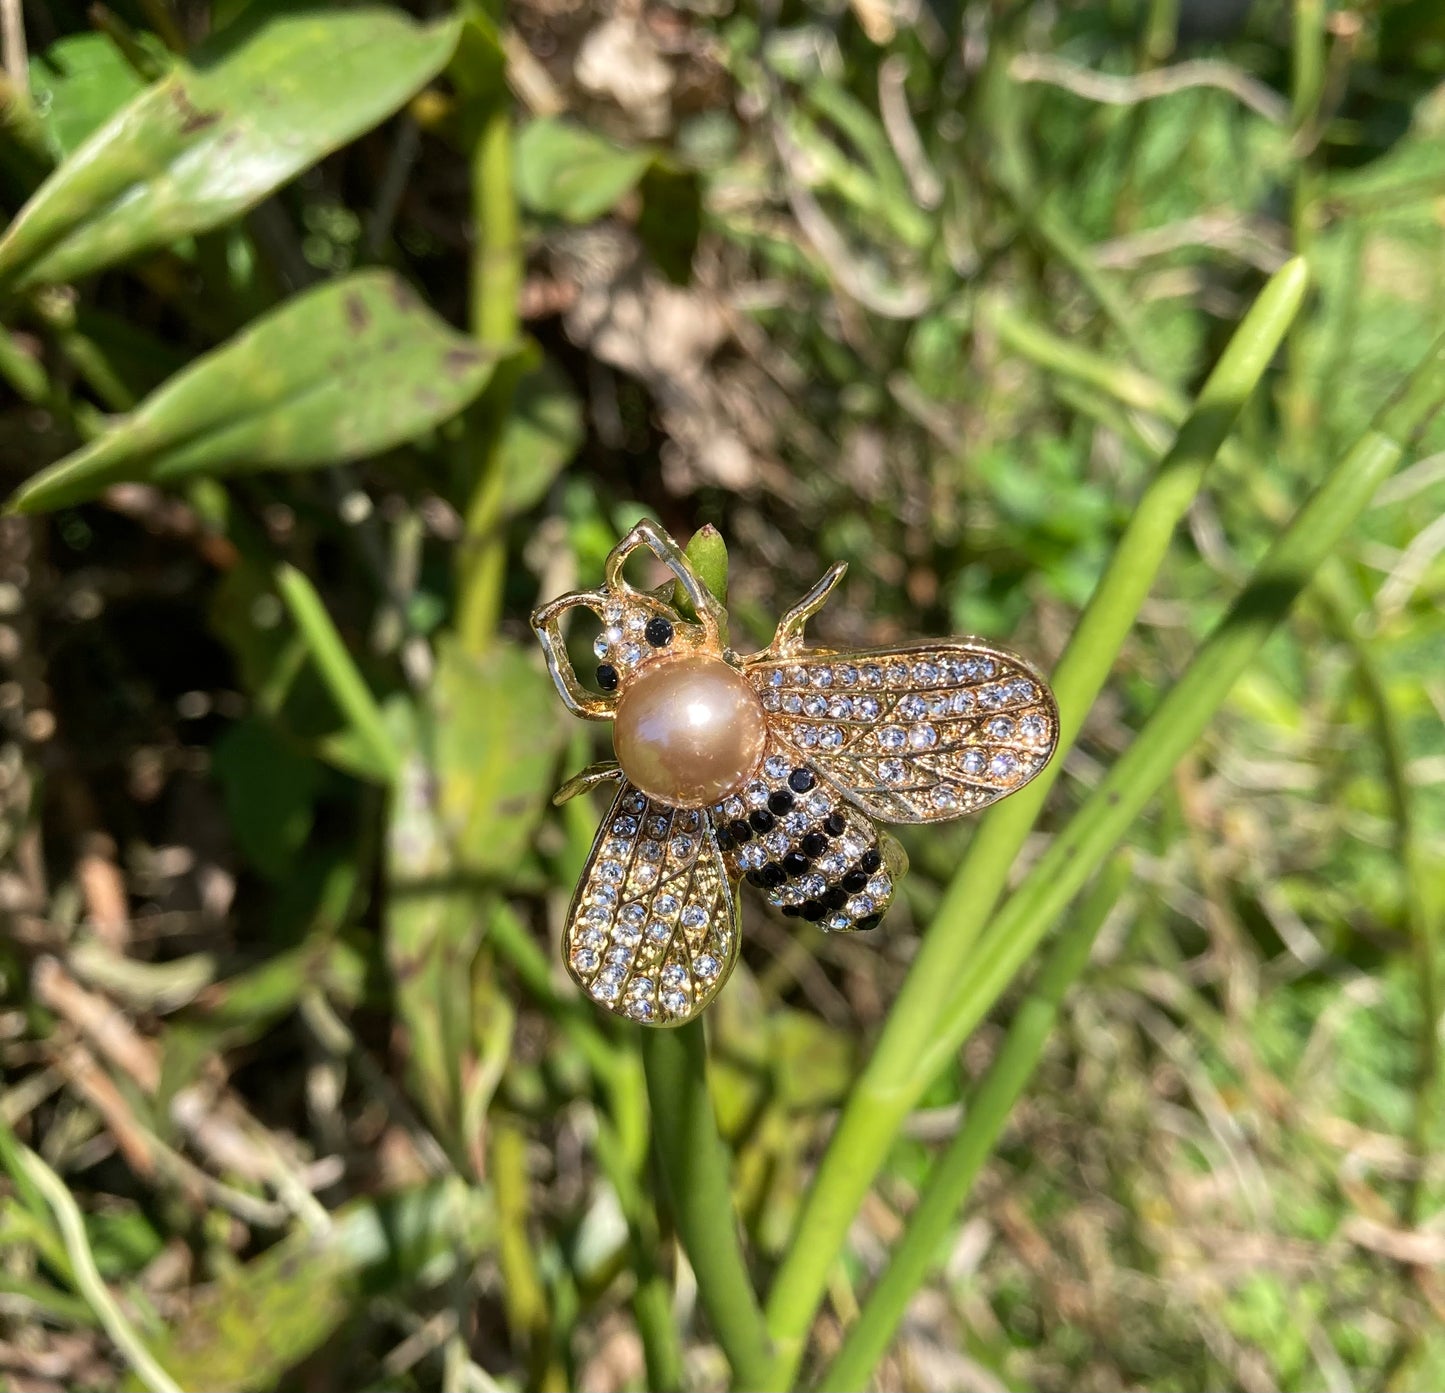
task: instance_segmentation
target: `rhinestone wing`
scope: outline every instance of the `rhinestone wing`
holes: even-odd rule
[[[897,649],[840,653],[810,650],[750,662],[747,674],[763,701],[774,737],[809,762],[866,813],[885,821],[911,823],[942,821],[975,811],[1021,788],[1046,765],[1058,741],[1058,708],[1046,684],[1022,659],[974,641],[925,642]]]
[[[681,1025],[707,1006],[735,965],[739,943],[736,899],[710,821],[702,812],[674,808],[650,799],[624,780],[596,839],[573,898],[564,933],[563,952],[569,971],[587,995],[620,1016],[653,1025]]]

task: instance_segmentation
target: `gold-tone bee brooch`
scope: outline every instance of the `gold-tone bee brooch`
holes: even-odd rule
[[[612,721],[616,761],[587,770],[559,791],[557,802],[606,780],[619,785],[567,912],[563,947],[569,972],[591,998],[617,1014],[650,1025],[680,1025],[703,1009],[727,980],[739,952],[737,881],[747,878],[780,912],[840,933],[874,928],[890,903],[901,866],[877,822],[930,823],[973,812],[1021,788],[1046,765],[1058,741],[1058,709],[1048,686],[1024,660],[972,639],[925,641],[893,649],[841,652],[804,647],[804,626],[842,579],[846,566],[837,563],[781,621],[768,649],[742,657],[725,645],[726,615],[673,540],[656,524],[644,520],[608,556],[602,588],[561,596],[531,616],[562,700],[578,717]],[[593,611],[603,626],[595,644],[597,691],[583,686],[568,656],[560,623],[576,607]],[[645,546],[674,574],[696,618],[669,604],[670,585],[657,592],[635,589],[622,576],[628,557]]]

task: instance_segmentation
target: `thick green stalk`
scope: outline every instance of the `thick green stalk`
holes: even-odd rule
[[[730,1363],[734,1389],[763,1390],[772,1387],[767,1334],[744,1259],[729,1181],[729,1154],[718,1132],[706,1080],[706,1048],[702,1020],[695,1020],[675,1029],[644,1031],[642,1053],[652,1111],[653,1135],[668,1201],[684,1248],[696,1276],[699,1297],[711,1326]]]
[[[845,1393],[866,1387],[872,1370],[888,1348],[912,1296],[933,1267],[943,1239],[1004,1128],[1013,1107],[1031,1077],[1053,1027],[1063,996],[1084,968],[1096,936],[1125,887],[1131,860],[1121,853],[1106,868],[1041,967],[1017,1011],[1001,1049],[971,1101],[962,1127],[933,1168],[903,1235],[818,1388],[820,1393]]]
[[[520,326],[518,302],[523,271],[518,216],[512,185],[512,134],[505,88],[481,124],[473,152],[473,210],[477,239],[472,258],[471,329],[481,344],[504,353],[516,343]],[[463,537],[460,545],[456,628],[465,651],[478,654],[491,643],[501,614],[507,557],[503,531],[505,480],[502,473],[500,443],[515,386],[515,368],[504,361],[472,415],[473,429],[481,438],[477,451],[479,466],[465,512]]]
[[[1007,874],[1131,628],[1167,551],[1174,530],[1198,490],[1206,470],[1265,371],[1300,305],[1307,282],[1307,268],[1296,260],[1273,277],[1235,333],[1137,507],[1052,679],[1061,714],[1060,748],[1051,765],[1024,790],[985,816],[924,940],[870,1060],[850,1096],[805,1204],[768,1301],[769,1329],[779,1349],[781,1382],[791,1382],[801,1358],[806,1334],[853,1219],[914,1101],[915,1063],[932,1038],[966,954],[1006,884]]]

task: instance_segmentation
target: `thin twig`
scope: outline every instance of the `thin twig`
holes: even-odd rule
[[[17,95],[23,98],[28,91],[28,56],[21,0],[0,0],[0,39],[3,43],[5,72],[18,91]]]
[[[1128,106],[1194,88],[1214,88],[1228,93],[1272,124],[1287,126],[1290,106],[1276,91],[1231,65],[1215,60],[1195,60],[1137,75],[1102,74],[1047,54],[1018,54],[1008,68],[1013,80],[1057,86],[1084,98],[1109,105]]]

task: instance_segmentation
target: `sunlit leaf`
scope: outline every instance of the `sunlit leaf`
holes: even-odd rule
[[[492,373],[493,357],[437,319],[403,281],[388,272],[367,270],[292,299],[168,381],[107,433],[25,483],[8,504],[13,511],[36,512],[82,502],[120,481],[172,482],[193,476],[272,468],[308,468],[375,453],[410,439],[452,416],[476,396]]]
[[[514,159],[516,190],[521,203],[531,211],[578,223],[589,222],[609,211],[637,184],[654,159],[651,151],[621,148],[579,126],[559,119],[543,118],[531,122],[518,134]]]
[[[420,27],[390,7],[366,6],[340,11],[308,9],[262,17],[224,31],[193,57],[134,98],[82,143],[27,203],[0,241],[0,280],[17,286],[73,279],[226,221],[252,206],[301,171],[390,115],[442,69],[455,49],[459,25],[454,20]]]
[[[29,68],[32,97],[43,128],[57,158],[68,156],[124,103],[140,91],[145,84],[108,36],[93,32],[63,37],[34,58]]]

